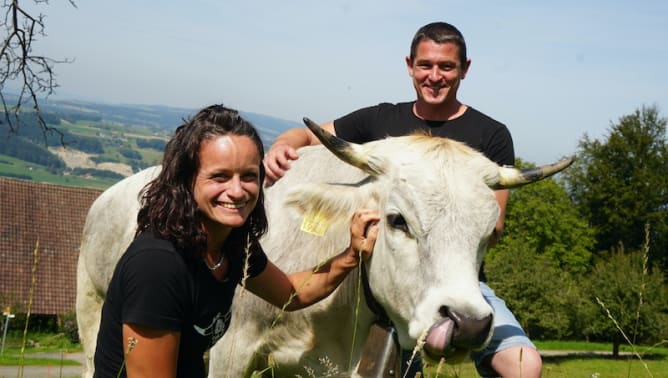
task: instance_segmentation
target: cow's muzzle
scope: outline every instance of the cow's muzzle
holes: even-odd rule
[[[473,319],[463,316],[455,311],[447,310],[447,317],[431,326],[425,339],[424,350],[425,354],[430,358],[438,361],[442,358],[448,359],[461,357],[463,353],[467,353],[472,350],[478,350],[485,346],[492,326],[492,314],[480,319]]]

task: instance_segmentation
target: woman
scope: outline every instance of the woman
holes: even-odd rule
[[[308,306],[328,296],[358,264],[360,255],[365,259],[371,254],[377,235],[378,213],[362,209],[353,216],[350,246],[313,275],[313,270],[287,275],[268,260],[258,241],[267,228],[262,189],[264,179],[263,146],[257,131],[235,111],[218,104],[202,109],[194,118],[178,128],[166,147],[160,174],[144,189],[136,237],[116,266],[102,310],[102,317],[95,357],[95,376],[155,376],[201,377],[205,375],[203,353],[221,337],[229,325],[234,290],[239,283],[252,293],[277,306],[291,311]],[[300,285],[307,278],[310,285]]]

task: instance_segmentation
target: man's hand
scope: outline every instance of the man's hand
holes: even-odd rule
[[[314,134],[307,128],[294,128],[286,131],[277,137],[273,144],[265,155],[263,162],[266,171],[265,182],[267,186],[273,185],[274,183],[285,175],[286,171],[290,169],[290,161],[298,159],[297,149],[301,147],[320,144],[320,142]],[[333,122],[330,122],[320,126],[335,136]]]
[[[267,186],[273,185],[274,183],[285,175],[286,171],[290,169],[290,161],[297,160],[299,156],[294,148],[286,144],[275,144],[270,147],[268,152],[265,156],[263,162],[266,171],[265,182]]]

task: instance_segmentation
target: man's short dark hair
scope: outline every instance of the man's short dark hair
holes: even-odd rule
[[[434,22],[421,27],[414,36],[411,44],[410,55],[411,61],[415,58],[417,47],[420,42],[424,40],[431,40],[439,44],[446,43],[452,43],[459,47],[459,52],[460,64],[465,67],[467,59],[466,44],[462,33],[454,26],[445,22]]]

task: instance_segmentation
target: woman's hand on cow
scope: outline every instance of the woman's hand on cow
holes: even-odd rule
[[[363,259],[370,257],[378,235],[378,223],[380,219],[379,213],[374,210],[363,209],[355,212],[353,216],[350,228],[351,240],[346,250],[333,257],[324,264],[301,272],[286,274],[270,261],[262,273],[246,281],[246,288],[264,300],[288,311],[293,311],[314,304],[331,294],[351,271],[358,267],[361,253]]]
[[[363,259],[368,259],[372,254],[378,234],[378,223],[380,220],[380,216],[377,211],[368,209],[360,209],[353,214],[350,230],[351,237],[349,249],[355,254],[358,259],[361,253]]]

